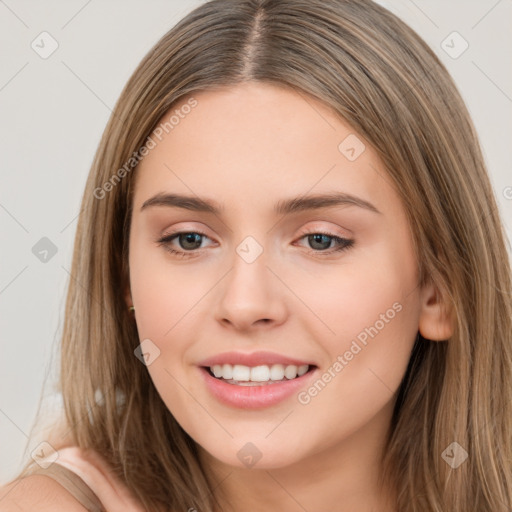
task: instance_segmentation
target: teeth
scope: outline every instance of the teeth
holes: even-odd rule
[[[289,380],[302,376],[309,370],[309,365],[300,365],[302,366],[290,365],[286,366],[279,364],[272,365],[271,367],[267,365],[262,365],[254,367],[250,367],[242,365],[235,365],[225,364],[223,365],[215,365],[209,368],[215,377],[240,382],[258,382],[281,381],[285,378]]]
[[[240,365],[234,365],[232,371],[232,378],[233,380],[242,381],[249,381],[250,379],[250,374],[251,370],[249,367]]]
[[[299,366],[297,372],[299,377],[305,374],[309,369],[309,365],[301,365],[303,366]]]
[[[270,380],[270,369],[268,366],[262,365],[264,366],[259,366],[251,368],[250,373],[250,380],[254,382],[265,382],[269,380]]]
[[[283,379],[285,375],[285,371],[284,366],[280,364],[276,364],[271,367],[270,372],[270,379],[274,381],[284,380]]]
[[[284,371],[285,377],[288,379],[292,379],[296,377],[297,375],[297,367],[292,365],[288,366],[287,366]]]
[[[233,370],[232,366],[228,364],[224,364],[222,367],[222,377],[226,379],[232,379],[233,377]]]

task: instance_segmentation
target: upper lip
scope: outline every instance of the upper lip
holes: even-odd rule
[[[312,363],[272,352],[264,351],[258,351],[250,353],[234,352],[226,352],[215,355],[200,362],[198,366],[208,367],[225,364],[237,365],[242,365],[252,367],[262,365],[268,365],[281,364],[285,366],[291,365],[300,366],[305,365],[314,366]]]

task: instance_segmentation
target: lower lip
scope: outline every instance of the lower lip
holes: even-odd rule
[[[213,377],[206,368],[200,367],[199,369],[210,392],[221,402],[227,405],[242,409],[255,409],[269,407],[283,401],[300,390],[317,370],[316,368],[297,378],[276,383],[251,386],[246,386],[226,383],[225,381]]]

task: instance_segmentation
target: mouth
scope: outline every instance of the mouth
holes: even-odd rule
[[[289,364],[285,365],[281,364],[250,366],[226,363],[198,367],[207,391],[217,401],[222,405],[237,409],[264,409],[285,402],[294,396],[298,398],[298,393],[309,386],[319,370],[318,366],[306,364],[298,365]]]

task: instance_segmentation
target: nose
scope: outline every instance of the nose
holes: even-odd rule
[[[216,302],[215,319],[226,327],[241,331],[249,331],[255,329],[269,328],[282,324],[285,320],[288,313],[285,298],[285,291],[281,282],[276,278],[274,273],[267,266],[267,259],[264,251],[255,261],[249,263],[237,254],[234,256],[232,268],[223,280],[219,289],[220,297]]]

